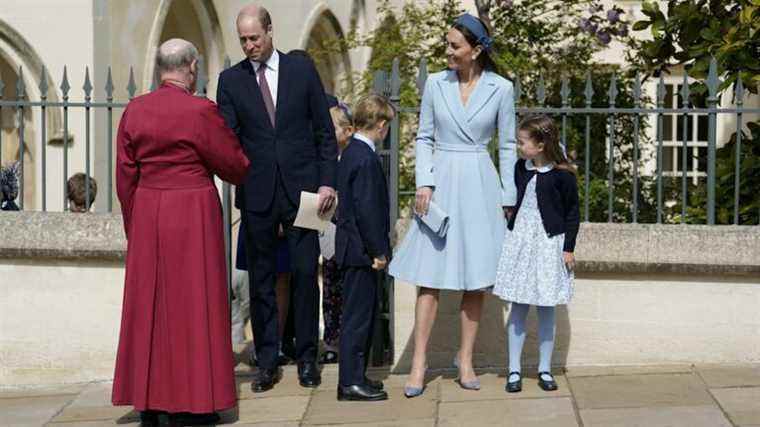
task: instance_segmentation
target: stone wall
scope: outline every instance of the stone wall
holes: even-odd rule
[[[636,365],[682,363],[739,363],[760,361],[760,309],[760,226],[729,226],[614,224],[583,223],[575,252],[578,262],[574,297],[570,305],[557,307],[557,338],[553,362],[556,366],[589,365]],[[481,366],[506,366],[505,326],[510,306],[496,297],[488,295],[476,347],[476,365]],[[459,343],[459,304],[462,293],[446,292],[441,294],[438,316],[429,348],[429,365],[434,368],[450,367]],[[393,312],[394,370],[403,372],[409,369],[413,352],[412,336],[416,287],[397,281],[394,286]],[[536,313],[531,309],[523,362],[527,366],[537,366]],[[399,220],[396,230],[398,236],[404,235],[409,220]]]
[[[760,362],[760,309],[760,227],[643,225],[621,224],[582,224],[577,251],[579,263],[575,297],[569,306],[558,309],[558,339],[554,362],[558,365],[628,365],[635,364]],[[0,212],[0,387],[81,382],[111,379],[118,336],[123,286],[123,261],[126,245],[120,215],[25,212]],[[476,360],[479,366],[504,366],[506,346],[504,332],[509,306],[489,296],[478,340]],[[399,282],[394,288],[392,330],[396,372],[407,371],[412,353],[411,335],[416,288]],[[458,293],[449,293],[443,295],[431,347],[431,367],[449,367],[459,342]],[[536,364],[535,313],[531,313],[525,365]],[[400,220],[398,230],[401,234],[407,222]]]

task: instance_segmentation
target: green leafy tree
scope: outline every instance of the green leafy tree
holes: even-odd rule
[[[704,98],[707,92],[706,81],[711,59],[716,58],[718,74],[722,81],[718,89],[718,95],[727,90],[734,91],[739,76],[746,91],[757,96],[760,82],[760,1],[756,0],[672,0],[667,3],[667,11],[663,11],[656,2],[643,2],[642,11],[646,18],[634,24],[633,29],[637,31],[650,30],[651,40],[628,38],[627,60],[638,70],[649,76],[658,76],[676,66],[682,66],[690,76],[699,80],[689,85],[693,101]],[[740,207],[739,224],[756,224],[760,203],[760,193],[752,190],[758,188],[754,177],[760,176],[760,153],[757,148],[759,122],[748,123],[749,132],[743,132],[739,174],[742,180],[739,203]],[[736,141],[735,133],[716,154],[716,222],[723,224],[733,223]],[[701,179],[699,185],[689,185],[689,199],[687,203],[687,222],[705,223],[706,214],[706,181]],[[674,189],[673,200],[679,200],[668,215],[675,221],[680,221],[682,197]],[[671,190],[680,185],[678,177],[669,180]]]

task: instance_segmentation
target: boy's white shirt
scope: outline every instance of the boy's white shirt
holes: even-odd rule
[[[364,142],[372,148],[373,152],[376,151],[375,143],[368,137],[358,132],[355,132],[353,136],[354,138]]]

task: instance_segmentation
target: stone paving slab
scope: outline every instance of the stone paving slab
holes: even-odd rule
[[[571,387],[579,409],[629,408],[634,407],[679,406],[699,406],[713,404],[712,398],[706,390],[703,382],[695,374],[656,374],[650,375],[605,376],[599,377],[583,377],[570,379]]]
[[[707,384],[709,388],[720,388],[744,386],[760,386],[760,365],[755,364],[753,365],[726,366],[697,366],[698,372]]]
[[[74,407],[67,405],[59,415],[55,416],[52,420],[53,423],[82,422],[83,421],[106,421],[120,419],[134,421],[138,421],[138,414],[133,411],[131,407],[121,406],[117,407],[111,406],[94,407],[80,406]]]
[[[500,400],[511,399],[567,397],[571,396],[567,381],[564,376],[556,375],[555,379],[558,385],[558,390],[551,392],[547,392],[541,389],[538,385],[536,376],[523,376],[523,390],[519,393],[508,393],[505,391],[506,377],[502,375],[491,374],[479,375],[481,383],[481,390],[477,391],[467,390],[462,389],[453,379],[441,380],[441,401],[446,402],[480,400]]]
[[[704,406],[666,407],[601,409],[581,410],[580,413],[584,427],[698,427],[732,427],[731,423],[727,420],[722,411],[716,405],[708,405]]]
[[[662,374],[691,373],[693,369],[692,365],[682,364],[675,365],[651,366],[629,366],[625,365],[617,366],[587,366],[569,367],[565,368],[565,374],[568,378],[579,377],[600,376],[623,375],[641,375]]]
[[[0,399],[0,414],[2,414],[2,422],[4,426],[40,426],[44,424],[62,409],[67,404],[77,396],[64,394],[62,395],[42,396],[19,398],[6,398]]]
[[[558,398],[506,400],[488,400],[461,402],[442,402],[439,408],[439,417],[438,426],[484,426],[507,425],[526,427],[543,427],[547,426],[566,427],[577,427],[578,425],[570,397]]]
[[[740,388],[735,388],[713,389],[711,392],[733,423],[739,426],[760,425],[760,387],[744,387]]]
[[[455,381],[456,371],[431,371],[426,379],[427,389],[422,396],[412,399],[402,396],[406,375],[388,375],[388,369],[372,368],[368,376],[384,381],[390,399],[382,402],[338,402],[335,395],[338,378],[337,366],[329,365],[323,369],[323,385],[315,390],[299,387],[295,366],[285,366],[283,379],[272,391],[256,394],[250,392],[251,369],[238,375],[239,403],[235,409],[222,413],[222,425],[275,426],[346,426],[365,427],[470,426],[506,425],[515,426],[547,426],[622,427],[634,426],[649,427],[667,426],[674,427],[760,427],[760,388],[757,384],[760,364],[748,365],[629,367],[567,369],[567,375],[555,375],[560,389],[556,392],[545,392],[538,387],[535,375],[523,377],[523,393],[509,394],[504,391],[504,371],[480,370],[482,389],[478,391],[462,390]],[[69,427],[138,426],[138,414],[129,407],[114,407],[110,404],[111,382],[54,388],[0,392],[0,425]]]
[[[304,422],[308,425],[349,423],[394,422],[435,418],[438,392],[437,387],[429,387],[423,395],[409,400],[403,396],[403,388],[387,388],[389,399],[385,401],[373,402],[337,402],[335,390],[318,391],[312,397]]]
[[[267,423],[280,424],[283,422],[298,422],[303,418],[310,400],[310,396],[290,396],[286,397],[270,397],[238,401],[238,407],[221,415],[223,423]]]
[[[52,396],[71,395],[75,396],[81,392],[89,384],[76,384],[74,385],[66,385],[46,387],[39,387],[24,389],[4,389],[0,388],[0,399],[23,398],[43,397]]]

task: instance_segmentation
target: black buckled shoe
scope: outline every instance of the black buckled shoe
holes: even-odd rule
[[[361,384],[363,385],[338,386],[337,395],[337,399],[340,401],[376,401],[387,400],[388,396],[386,392],[381,390],[376,389],[366,384]]]
[[[558,388],[557,384],[554,379],[551,373],[545,371],[538,373],[538,383],[539,387],[546,391],[556,391]],[[552,379],[546,380],[542,377],[545,375]]]
[[[505,389],[508,393],[516,393],[522,391],[522,377],[520,372],[515,371],[510,373],[507,377],[507,381]],[[513,382],[509,381],[513,374],[518,376],[518,380]]]
[[[273,388],[274,385],[278,382],[280,378],[280,374],[279,369],[271,369],[259,368],[258,372],[251,385],[251,390],[255,393],[259,393],[267,391]]]
[[[319,370],[318,365],[313,361],[309,362],[299,362],[298,367],[299,382],[302,387],[310,388],[314,388],[318,387],[321,383],[321,374]]]

